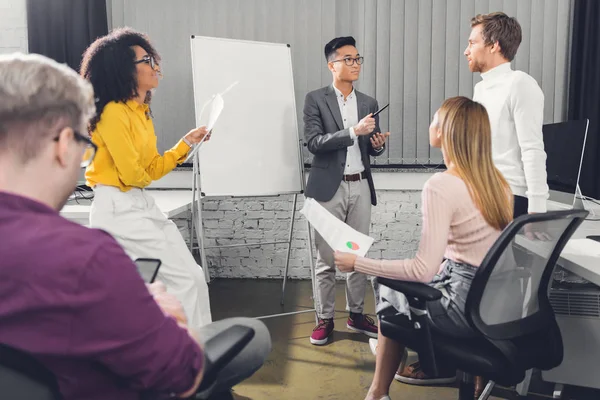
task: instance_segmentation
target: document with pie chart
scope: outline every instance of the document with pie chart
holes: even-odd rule
[[[334,216],[329,212],[315,200],[311,198],[305,198],[303,209],[300,212],[304,215],[312,226],[323,238],[333,250],[348,252],[364,257],[373,243],[374,239],[357,231]]]

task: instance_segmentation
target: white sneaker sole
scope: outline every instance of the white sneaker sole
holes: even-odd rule
[[[310,338],[310,343],[314,345],[318,345],[319,346],[327,344],[328,341],[331,336],[331,333],[329,336],[324,339],[318,340],[311,337]]]
[[[377,339],[378,337],[377,333],[373,333],[368,331],[358,329],[351,326],[347,324],[347,329],[348,329],[355,332],[362,333],[372,338],[373,338]]]
[[[422,386],[435,385],[450,384],[456,382],[456,376],[452,377],[441,378],[423,379],[418,379],[410,378],[395,374],[394,379],[402,383],[413,385]]]
[[[369,346],[371,351],[374,356],[376,356],[376,352],[377,348],[378,340],[373,338],[370,338],[369,341]]]

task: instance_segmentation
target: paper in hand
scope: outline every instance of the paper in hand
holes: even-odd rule
[[[209,107],[210,112],[209,113],[207,127],[209,134],[211,133],[220,115],[224,108],[224,104],[223,95],[225,94],[238,84],[238,81],[235,81],[221,93],[214,95],[211,100],[205,103],[200,113],[200,119],[206,107]],[[186,161],[190,160],[198,151],[204,141],[208,135],[206,135],[200,142],[195,145],[193,149],[189,153]]]
[[[213,129],[224,107],[224,102],[221,94],[216,94],[211,103],[210,113],[209,114],[207,128],[209,132]]]
[[[303,208],[300,212],[305,216],[313,227],[329,245],[335,251],[340,251],[352,253],[362,257],[364,257],[373,243],[374,239],[355,230],[331,214],[315,200],[311,198],[306,198],[304,204]]]

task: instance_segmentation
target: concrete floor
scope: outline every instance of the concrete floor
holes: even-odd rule
[[[259,400],[263,399],[318,400],[364,399],[372,378],[375,366],[375,357],[371,354],[366,336],[348,331],[345,326],[346,322],[344,283],[339,282],[336,292],[336,326],[332,342],[325,346],[312,346],[308,340],[314,326],[314,316],[312,312],[290,316],[263,319],[270,331],[273,343],[273,350],[264,367],[251,378],[234,388],[237,399]],[[312,308],[310,281],[288,281],[284,307],[280,306],[281,290],[281,281],[219,279],[210,283],[211,304],[214,320],[237,316],[253,317]],[[392,382],[390,396],[393,400],[410,399],[435,400],[455,400],[458,394],[457,387],[419,387]],[[538,381],[532,383],[531,391],[542,395],[530,394],[529,399],[552,398],[552,385]],[[572,390],[568,387],[562,399],[600,399],[600,392]],[[516,394],[511,390],[500,388],[495,390],[491,399],[517,399]],[[372,291],[368,291],[365,308],[366,313],[374,314],[374,302]]]

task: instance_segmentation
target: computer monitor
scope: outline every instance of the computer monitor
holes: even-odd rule
[[[86,183],[85,174],[86,170],[85,168],[81,168],[79,174],[77,184],[77,186],[85,185]]]
[[[546,164],[547,180],[550,191],[549,200],[560,203],[567,208],[582,208],[579,197],[581,195],[578,186],[586,140],[589,120],[585,119],[543,125],[543,134],[544,146],[547,156]]]

